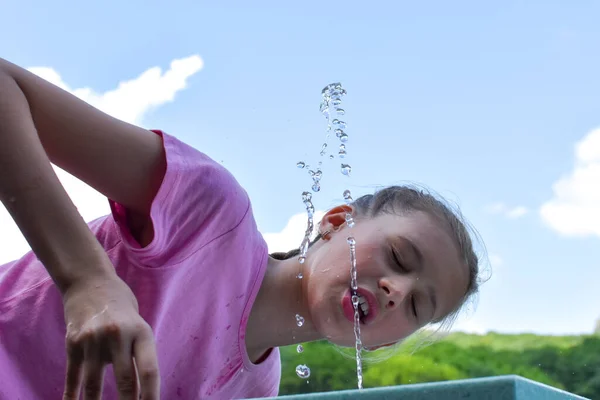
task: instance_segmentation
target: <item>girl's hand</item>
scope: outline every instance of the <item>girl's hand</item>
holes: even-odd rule
[[[63,300],[67,330],[66,338],[67,360],[66,380],[63,400],[78,400],[82,388],[85,399],[101,399],[105,366],[112,363],[120,399],[135,399],[154,400],[159,398],[160,379],[156,352],[152,330],[139,314],[137,300],[127,284],[114,274],[99,276],[94,276],[72,285],[63,293]]]

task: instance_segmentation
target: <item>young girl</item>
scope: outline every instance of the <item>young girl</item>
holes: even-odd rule
[[[266,244],[256,226],[248,196],[228,171],[205,155],[162,131],[150,131],[118,121],[19,67],[0,58],[0,197],[34,251],[0,269],[0,399],[77,399],[82,392],[84,399],[225,399],[277,396],[280,376],[279,346],[324,339],[341,346],[354,346],[349,280],[349,255],[345,215],[349,210],[354,216],[361,317],[363,343],[371,349],[396,343],[428,324],[450,320],[477,289],[478,261],[465,227],[452,212],[432,196],[406,187],[392,187],[327,211],[319,226],[319,234],[301,265],[294,253],[268,255]],[[50,161],[76,176],[109,198],[112,214],[85,224],[51,168]],[[301,328],[296,325],[296,313],[306,318]]]

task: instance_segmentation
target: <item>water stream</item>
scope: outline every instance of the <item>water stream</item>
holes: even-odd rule
[[[322,100],[320,106],[320,111],[326,119],[327,123],[325,142],[321,145],[320,156],[326,157],[330,134],[333,130],[340,143],[337,154],[340,159],[344,159],[347,155],[346,143],[348,142],[349,137],[345,130],[347,123],[340,119],[345,114],[345,110],[341,107],[343,96],[347,93],[340,83],[333,83],[326,86],[322,91]],[[362,364],[362,344],[360,330],[360,321],[356,258],[356,239],[351,235],[351,230],[355,224],[351,213],[347,212],[345,219],[347,225],[350,229],[350,233],[347,239],[350,255],[350,270],[352,302],[354,309],[354,329],[358,388],[363,389]],[[314,229],[314,206],[312,202],[312,194],[306,190],[302,195],[302,200],[305,206],[307,214],[307,228],[299,250],[298,262],[304,264]],[[307,169],[309,175],[312,179],[312,191],[315,193],[320,191],[320,181],[322,177],[322,160],[319,160],[317,168],[311,169],[309,165],[302,161],[297,163],[298,168]],[[305,365],[298,365],[295,370],[298,376],[305,379],[310,376],[310,368]],[[340,172],[347,177],[351,175],[351,166],[344,161],[340,165]],[[350,190],[346,189],[343,194],[346,204],[350,205],[353,200]],[[296,313],[296,323],[300,327],[304,324],[304,318]],[[298,353],[302,352],[303,348],[300,344],[297,348]],[[328,158],[332,160],[336,157],[331,153]],[[297,276],[298,279],[303,279],[301,271]]]

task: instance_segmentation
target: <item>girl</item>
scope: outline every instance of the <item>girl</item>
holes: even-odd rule
[[[350,210],[357,224],[351,230],[356,240],[363,343],[371,349],[396,343],[425,325],[452,319],[477,288],[478,262],[467,231],[456,215],[432,196],[406,187],[392,187],[327,211],[304,264],[299,264],[294,253],[268,255],[266,244],[256,226],[248,196],[229,172],[206,156],[162,131],[150,131],[118,121],[23,69],[0,58],[0,197],[34,251],[0,269],[0,399],[77,399],[82,392],[85,399],[187,399],[264,397],[277,395],[280,375],[278,346],[323,339],[342,346],[354,345],[349,282],[349,255],[345,214]],[[85,224],[49,164],[54,163],[94,187],[109,199],[112,214]],[[296,313],[305,317],[304,326],[296,326]]]

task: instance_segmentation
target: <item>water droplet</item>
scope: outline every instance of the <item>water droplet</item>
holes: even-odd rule
[[[316,183],[312,186],[312,190],[315,192],[319,192],[320,190],[320,185],[317,183]]]
[[[340,115],[344,115],[345,114],[345,110],[341,108],[336,108],[336,112]]]
[[[323,143],[320,153],[320,155],[324,155],[326,151],[327,145],[327,143]]]
[[[298,345],[297,347],[297,351],[298,353],[302,353],[303,351],[304,350],[302,345]]]
[[[306,192],[306,191],[302,193],[302,198],[304,202],[309,201],[312,199],[312,194],[310,192]]]
[[[330,155],[329,158],[329,159],[333,159],[334,157],[334,155]]]
[[[346,190],[343,192],[343,196],[346,202],[349,203],[353,201],[353,199],[351,195],[351,191],[350,190]]]
[[[359,300],[360,300],[358,295],[353,295],[352,298],[352,303],[354,307],[357,307],[359,304]]]
[[[335,129],[334,131],[336,135],[336,137],[340,138],[341,135],[345,133],[344,132],[343,130],[338,128],[339,129]]]
[[[305,262],[305,258],[304,256],[300,256],[298,259],[299,263],[302,264]]]
[[[306,379],[310,377],[310,368],[305,365],[298,365],[296,368],[296,372],[299,378]]]
[[[340,89],[342,88],[341,83],[337,82],[335,82],[327,85],[322,91],[322,93],[326,93],[336,89]]]
[[[348,140],[348,135],[344,133],[339,136],[340,141],[344,143],[346,143]]]
[[[349,213],[347,213],[345,217],[345,220],[348,226],[348,227],[352,228],[355,224],[355,223],[351,214]]]
[[[343,121],[336,119],[335,118],[332,122],[332,123],[337,125],[339,128],[343,128],[342,129],[346,127],[346,123]]]
[[[341,100],[339,99],[333,99],[331,102],[331,103],[333,106],[337,106],[341,104]]]
[[[305,168],[306,164],[302,161],[300,161],[295,165],[300,169],[301,169]]]
[[[349,176],[351,172],[351,166],[347,164],[341,164],[341,171],[343,175]]]
[[[352,237],[348,237],[347,239],[347,243],[352,246],[354,246],[356,243],[355,239]]]
[[[303,275],[301,271],[300,273],[298,273],[296,277],[299,279],[303,279]]]
[[[299,327],[303,326],[304,322],[304,318],[301,315],[297,314],[296,315],[296,322],[298,327]]]

